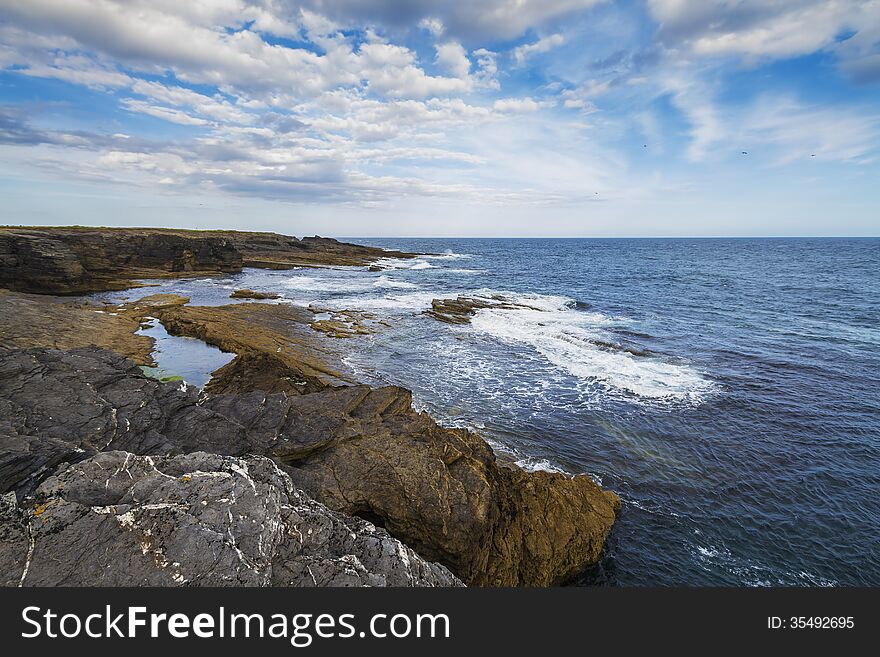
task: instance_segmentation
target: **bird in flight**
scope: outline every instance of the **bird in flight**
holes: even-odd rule
[[[748,155],[748,152],[746,151],[742,151],[742,155]]]

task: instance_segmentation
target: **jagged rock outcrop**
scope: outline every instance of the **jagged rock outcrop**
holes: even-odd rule
[[[2,228],[0,232],[0,286],[23,292],[59,294],[79,294],[100,290],[131,288],[132,279],[196,273],[207,274],[241,271],[242,259],[232,240],[221,236],[206,236],[195,233],[132,229],[85,229],[81,228],[25,229]]]
[[[345,243],[334,239],[316,236],[299,239],[289,236],[266,232],[222,231],[208,231],[212,233],[227,235],[232,240],[244,259],[244,266],[275,269],[289,269],[295,267],[336,266],[366,266],[381,258],[415,258],[415,254]]]
[[[31,503],[18,510],[7,495],[0,505],[0,583],[30,586],[194,586],[453,586],[461,584],[445,567],[424,561],[415,552],[368,522],[331,511],[294,487],[288,475],[269,459],[253,456],[237,458],[199,452],[175,457],[148,457],[110,450],[63,469],[40,484]]]
[[[128,288],[138,279],[240,272],[243,266],[282,269],[335,265],[364,265],[383,257],[409,258],[415,255],[339,242],[332,239],[315,237],[301,239],[277,234],[236,231],[203,231],[147,228],[17,227],[0,227],[0,287],[22,292],[67,295]]]
[[[210,397],[203,405],[245,427],[250,440],[287,466],[295,482],[330,508],[376,521],[427,558],[444,564],[469,584],[485,586],[545,586],[563,583],[597,561],[620,504],[616,494],[604,491],[588,477],[526,471],[498,464],[489,445],[468,430],[443,428],[426,414],[413,411],[410,391],[396,387],[348,386],[306,396],[266,395],[260,392]]]
[[[455,324],[469,324],[477,310],[490,308],[500,310],[540,310],[540,309],[524,304],[511,301],[502,295],[480,296],[460,296],[456,298],[432,300],[432,307],[424,313],[444,323]]]
[[[105,450],[124,450],[143,455],[180,454],[199,450],[238,455],[246,453],[252,447],[243,428],[213,411],[198,404],[198,390],[175,383],[163,383],[146,377],[133,362],[113,352],[95,347],[66,351],[48,349],[0,350],[0,492],[16,491],[21,495],[31,492],[40,479],[61,463],[78,461]]]
[[[291,367],[275,356],[258,352],[244,352],[228,364],[213,373],[212,377],[205,387],[205,392],[213,395],[258,390],[268,393],[285,393],[289,395],[298,395],[318,392],[327,388],[327,384],[318,378],[303,373],[300,369]]]
[[[201,451],[230,455],[260,454],[273,456],[290,474],[295,484],[331,509],[378,523],[427,559],[443,563],[467,583],[482,585],[547,585],[561,583],[596,562],[619,505],[617,496],[600,488],[587,477],[575,477],[503,467],[483,439],[463,429],[447,429],[412,409],[410,392],[393,386],[374,390],[367,386],[330,387],[310,394],[267,393],[260,390],[198,397],[194,390],[145,378],[135,364],[109,351],[92,348],[67,352],[42,349],[0,351],[0,492],[14,490],[23,499],[60,463],[81,461],[105,450],[123,450],[141,455],[176,454]],[[239,378],[252,384],[259,379],[245,376],[246,360],[239,363]],[[284,361],[274,371],[284,373]]]

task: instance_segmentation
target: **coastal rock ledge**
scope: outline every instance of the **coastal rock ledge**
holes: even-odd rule
[[[19,512],[15,507],[14,493],[7,494],[0,505],[0,584],[34,586],[178,586],[461,586],[461,582],[443,566],[427,562],[407,547],[367,521],[334,513],[294,487],[288,475],[269,459],[255,456],[236,458],[199,452],[173,457],[136,456],[127,452],[109,451],[62,469],[39,485],[33,505]]]
[[[68,508],[59,526],[87,515],[102,531],[121,514],[93,510],[120,504],[188,504],[185,508],[161,507],[169,524],[149,531],[175,537],[170,525],[190,526],[196,498],[183,497],[182,481],[167,489],[154,486],[184,474],[183,461],[162,462],[143,484],[133,484],[127,475],[116,484],[133,485],[119,496],[79,496],[74,490],[113,489],[117,461],[104,461],[110,451],[157,457],[201,451],[249,460],[252,455],[270,456],[296,487],[331,511],[361,518],[413,549],[423,560],[413,582],[451,583],[426,562],[439,562],[467,584],[485,586],[545,586],[563,583],[596,562],[620,505],[617,495],[603,490],[588,477],[526,471],[499,463],[488,444],[470,431],[441,427],[429,415],[412,410],[410,392],[394,386],[376,389],[363,385],[332,387],[306,394],[235,389],[237,385],[266,385],[266,378],[247,376],[245,361],[224,394],[201,394],[195,388],[148,379],[132,361],[105,349],[92,347],[65,351],[52,349],[0,350],[0,493],[15,491],[21,512],[32,523],[49,522],[44,506],[50,498],[80,505]],[[101,533],[77,530],[68,551],[40,561],[54,549],[48,538],[33,549],[32,565],[70,569],[64,582],[85,581],[97,572],[92,561],[76,561],[75,547],[87,555],[103,544]],[[158,582],[164,575],[146,575],[137,545],[113,538],[119,564],[138,561],[137,576]],[[247,560],[265,564],[268,555],[245,551],[236,532],[215,519],[214,530],[242,550]],[[207,509],[226,518],[231,491],[211,492],[204,490]],[[187,468],[192,472],[231,472],[242,463],[221,460]],[[247,573],[238,565],[233,582],[282,581]],[[291,498],[286,478],[265,495]],[[278,376],[299,376],[279,362],[273,372]],[[267,478],[280,477],[263,459],[258,461]],[[354,552],[365,567],[364,582],[373,571],[369,561]],[[270,526],[275,513],[263,508],[263,525]],[[123,544],[136,551],[122,560]],[[137,460],[141,470],[149,470],[150,460]],[[165,550],[169,562],[186,563]],[[125,581],[125,566],[112,576]],[[197,569],[180,571],[184,579]],[[41,537],[31,524],[30,537]],[[67,483],[52,483],[52,474]]]

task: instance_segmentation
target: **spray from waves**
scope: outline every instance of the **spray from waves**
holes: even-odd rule
[[[386,270],[417,270],[432,269],[436,267],[422,258],[427,256],[420,256],[419,258],[413,259],[382,258],[370,264]]]
[[[472,254],[461,254],[447,251],[441,254],[424,254],[412,259],[405,259],[385,257],[379,259],[372,263],[371,266],[377,266],[386,269],[398,269],[421,270],[437,268],[430,261],[453,261],[473,258]]]
[[[403,311],[410,313],[423,310],[431,305],[431,301],[436,297],[436,293],[430,292],[411,292],[407,293],[389,293],[381,297],[372,297],[364,295],[334,298],[333,303],[334,307],[343,308],[351,310],[369,310],[399,312]]]
[[[370,280],[351,278],[321,278],[309,276],[294,276],[282,281],[280,284],[284,287],[293,290],[316,292],[327,292],[332,293],[361,291],[370,289],[371,285]]]
[[[446,250],[443,254],[427,254],[419,257],[425,259],[446,260],[453,260],[468,259],[473,257],[472,254],[462,254],[456,253],[450,250]]]
[[[604,331],[622,323],[621,318],[612,318],[596,312],[574,310],[575,301],[566,297],[481,290],[480,294],[491,299],[503,299],[508,303],[523,306],[515,309],[490,307],[477,311],[471,323],[475,330],[509,342],[530,346],[552,364],[579,379],[599,383],[608,388],[631,393],[639,397],[660,400],[700,402],[714,385],[687,365],[669,362],[657,357],[637,356],[626,351],[603,348],[608,339],[603,339]]]
[[[419,286],[413,283],[394,280],[387,276],[384,275],[379,277],[373,284],[374,287],[381,288],[406,289],[418,289]]]

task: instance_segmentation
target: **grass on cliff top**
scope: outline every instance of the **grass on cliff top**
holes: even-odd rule
[[[235,234],[260,235],[280,235],[284,237],[293,237],[269,231],[247,231],[228,229],[195,229],[152,227],[118,227],[71,225],[48,226],[16,225],[0,225],[0,231],[15,231],[19,230],[40,231],[81,231],[85,232],[92,231],[137,232],[155,232],[171,234],[222,235]]]

